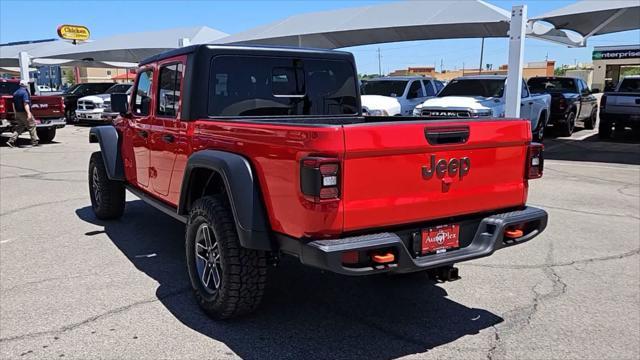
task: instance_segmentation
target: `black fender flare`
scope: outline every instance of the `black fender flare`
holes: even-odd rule
[[[91,128],[89,136],[89,143],[99,143],[108,178],[111,180],[124,181],[124,167],[122,159],[120,144],[120,137],[117,131],[113,126],[108,125],[106,126],[99,126]]]
[[[192,154],[189,158],[186,165],[181,188],[178,210],[178,215],[187,215],[189,202],[191,175],[195,169],[202,168],[214,171],[222,177],[234,218],[240,243],[243,247],[251,249],[270,251],[274,249],[269,234],[268,223],[257,179],[248,160],[243,156],[229,152],[214,150],[202,150]]]

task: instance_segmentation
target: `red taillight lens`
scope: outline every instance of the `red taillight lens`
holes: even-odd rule
[[[566,99],[562,97],[562,98],[559,99],[558,104],[558,105],[560,109],[565,109],[567,105]]]
[[[525,175],[526,179],[534,179],[541,178],[543,174],[544,159],[543,154],[544,146],[539,143],[531,143],[528,148],[526,164],[525,165]]]
[[[303,159],[301,162],[300,179],[301,183],[301,190],[304,195],[311,197],[317,202],[324,200],[334,200],[339,198],[340,194],[339,188],[340,184],[339,177],[339,172],[340,168],[339,159],[322,157],[309,157]]]
[[[606,95],[602,95],[600,103],[601,110],[602,109],[606,107],[607,97]]]

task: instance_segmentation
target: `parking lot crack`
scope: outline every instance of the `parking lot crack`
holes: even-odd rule
[[[24,334],[10,337],[0,338],[0,343],[4,343],[21,340],[29,338],[35,338],[50,335],[58,335],[70,331],[101,319],[125,312],[136,307],[164,300],[172,297],[181,295],[190,291],[190,288],[181,288],[152,299],[149,299],[136,302],[107,311],[103,313],[92,316],[82,321],[66,325],[54,330],[34,332]]]

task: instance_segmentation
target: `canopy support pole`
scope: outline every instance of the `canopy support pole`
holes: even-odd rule
[[[29,56],[27,52],[19,52],[19,63],[20,79],[28,82],[30,80],[29,73],[29,69],[30,61]]]
[[[526,34],[527,14],[527,5],[512,6],[512,9],[509,36],[509,51],[507,79],[505,89],[506,96],[505,115],[508,118],[520,118],[521,95],[522,91],[523,61],[524,47]]]

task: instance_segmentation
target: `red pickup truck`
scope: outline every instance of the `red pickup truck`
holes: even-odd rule
[[[346,275],[414,272],[433,269],[445,279],[455,276],[454,263],[490,255],[496,250],[528,241],[546,229],[547,212],[526,205],[528,181],[543,176],[542,145],[531,142],[530,122],[518,119],[480,120],[428,120],[412,117],[362,117],[354,56],[345,52],[264,47],[198,45],[166,52],[141,62],[129,103],[126,94],[112,94],[112,109],[121,114],[111,126],[93,127],[89,141],[99,143],[102,150],[91,155],[88,176],[92,208],[99,219],[113,219],[124,215],[126,189],[158,209],[186,224],[186,256],[191,284],[200,305],[213,318],[229,318],[252,311],[259,305],[266,284],[267,264],[275,264],[281,253],[296,256],[304,264]]]
[[[31,95],[31,109],[37,124],[37,133],[41,143],[46,143],[51,142],[55,137],[57,128],[63,128],[66,124],[64,113],[64,102],[62,96],[41,96]],[[0,133],[13,132],[13,127],[10,121],[14,118],[13,99],[13,94],[19,87],[19,80],[13,79],[0,79]],[[31,94],[35,93],[32,85]]]

